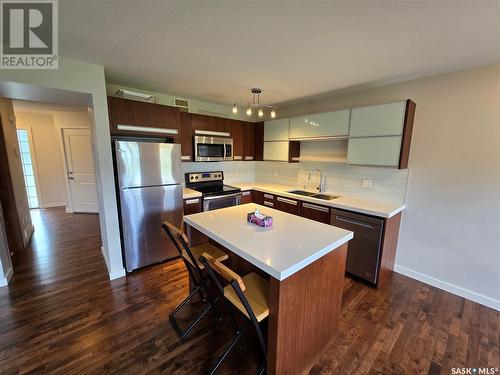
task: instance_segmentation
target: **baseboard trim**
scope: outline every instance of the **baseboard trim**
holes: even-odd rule
[[[48,203],[43,202],[41,206],[41,208],[47,208],[62,207],[66,205],[66,203],[64,202],[46,202]]]
[[[491,308],[500,311],[500,301],[494,299],[471,291],[435,278],[396,264],[394,267],[394,271],[403,275],[430,285],[480,304]]]
[[[125,269],[122,268],[120,271],[110,273],[109,276],[110,280],[113,280],[124,277],[126,276],[126,272]]]
[[[115,272],[111,272],[109,264],[109,262],[106,251],[105,251],[103,246],[101,246],[101,253],[104,259],[109,275],[110,280],[112,280],[126,276],[126,272],[125,269],[122,268],[121,270]]]
[[[0,287],[2,287],[7,286],[13,274],[13,269],[11,266],[7,272],[5,277],[0,278]]]

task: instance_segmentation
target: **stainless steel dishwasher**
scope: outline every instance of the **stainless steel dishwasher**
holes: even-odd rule
[[[338,227],[349,230],[354,231],[354,238],[349,241],[347,254],[346,271],[371,283],[376,284],[378,279],[384,219],[337,209],[331,209],[331,224]]]

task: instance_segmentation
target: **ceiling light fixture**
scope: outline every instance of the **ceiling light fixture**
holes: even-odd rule
[[[262,93],[262,89],[258,88],[251,88],[252,98],[252,102],[243,102],[233,101],[232,113],[237,114],[238,112],[238,105],[243,106],[241,107],[246,107],[246,115],[251,116],[253,112],[252,109],[257,107],[257,113],[259,117],[263,117],[265,113],[264,112],[265,108],[270,110],[269,114],[272,119],[276,117],[276,107],[268,105],[262,104],[260,102],[260,94]]]

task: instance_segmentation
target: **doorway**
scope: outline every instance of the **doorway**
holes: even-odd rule
[[[2,132],[0,142],[6,144],[5,150],[12,150],[12,154],[8,156],[8,171],[10,176],[5,183],[10,184],[13,192],[17,193],[15,199],[2,199],[2,204],[8,200],[16,204],[8,209],[14,213],[21,236],[27,235],[16,249],[8,243],[14,272],[10,284],[25,283],[27,279],[36,279],[44,285],[55,283],[64,288],[66,280],[72,280],[80,274],[79,269],[84,269],[93,262],[92,267],[103,274],[98,276],[107,278],[106,265],[101,252],[102,242],[99,227],[99,212],[90,114],[87,108],[0,98],[2,104]]]

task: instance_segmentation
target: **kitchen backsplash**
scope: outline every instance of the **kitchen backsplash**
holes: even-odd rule
[[[305,185],[311,188],[319,185],[319,173],[314,173],[309,181],[308,179],[309,171],[315,168],[319,169],[326,174],[326,191],[336,193],[367,197],[387,201],[404,202],[406,193],[409,169],[402,170],[387,168],[352,166],[313,162],[288,163],[280,162],[264,162],[235,161],[231,162],[182,162],[183,177],[185,172],[223,171],[225,184],[249,182],[264,182],[288,185],[301,188]],[[372,180],[372,188],[362,188],[363,180]]]
[[[316,162],[303,162],[290,164],[281,162],[256,162],[255,173],[255,179],[260,182],[265,182],[290,185],[302,188],[307,185],[312,188],[319,185],[319,173],[314,173],[308,181],[308,175],[311,170],[317,168],[326,174],[326,191],[336,193],[367,197],[387,201],[404,202],[406,193],[409,169],[400,170],[389,168],[351,166]],[[363,180],[373,180],[371,189],[363,187]]]
[[[230,162],[183,162],[182,165],[183,179],[186,172],[200,172],[219,171],[223,171],[224,175],[224,180],[225,184],[247,182],[253,182],[255,179],[255,161],[232,161]]]

